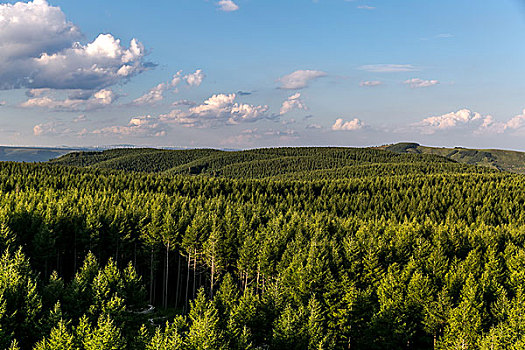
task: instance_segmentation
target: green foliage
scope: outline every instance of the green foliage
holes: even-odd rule
[[[380,150],[336,148],[285,148],[232,152],[210,150],[172,151],[144,149],[75,154],[56,160],[56,164],[85,165],[89,168],[67,167],[50,164],[0,164],[0,231],[4,252],[0,261],[0,348],[19,347],[23,349],[349,349],[492,349],[519,348],[523,345],[525,262],[525,183],[522,176],[457,163],[436,155],[400,154]],[[407,145],[406,150],[416,150],[421,146]]]

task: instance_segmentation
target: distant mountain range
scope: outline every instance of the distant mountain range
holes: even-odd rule
[[[81,151],[84,149],[76,148],[56,148],[34,147],[20,147],[0,146],[0,161],[29,162],[45,162],[50,160],[64,155],[71,152],[76,152]]]

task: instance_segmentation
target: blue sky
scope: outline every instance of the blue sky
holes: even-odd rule
[[[106,1],[37,0],[29,2],[0,1],[0,143],[5,145],[90,146],[118,144],[153,146],[244,148],[268,146],[315,145],[365,146],[412,140],[429,145],[525,149],[525,2],[516,0],[483,1],[301,0],[210,0]]]

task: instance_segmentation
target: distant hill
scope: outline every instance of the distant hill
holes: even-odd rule
[[[64,155],[71,152],[78,151],[80,149],[55,148],[33,147],[20,147],[0,146],[0,161],[28,162],[45,162],[50,160]]]
[[[460,147],[452,148],[443,148],[423,146],[416,143],[400,143],[379,147],[382,149],[401,154],[429,154],[442,156],[458,162],[473,165],[483,166],[495,169],[518,173],[525,173],[525,152],[512,151],[508,150],[488,149],[469,149]]]
[[[407,175],[443,173],[457,173],[490,172],[495,170],[463,164],[439,155],[429,154],[405,154],[370,148],[345,148],[315,147],[293,148],[271,148],[240,151],[224,151],[212,149],[172,150],[164,150],[148,148],[136,149],[114,149],[101,152],[74,152],[50,161],[51,164],[152,173],[199,175],[234,178],[245,178],[320,179],[328,178],[333,179],[381,175]]]

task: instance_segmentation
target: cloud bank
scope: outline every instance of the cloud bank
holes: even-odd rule
[[[92,42],[85,44],[78,42],[83,37],[80,29],[68,20],[59,7],[50,6],[45,0],[36,0],[27,3],[19,2],[12,4],[0,4],[0,75],[0,89],[35,88],[99,90],[123,81],[147,69],[149,64],[144,61],[145,51],[144,46],[136,39],[131,40],[129,47],[122,46],[120,40],[109,34],[101,34]]]

